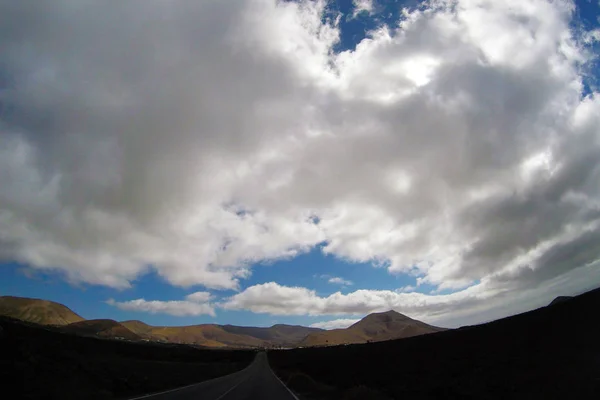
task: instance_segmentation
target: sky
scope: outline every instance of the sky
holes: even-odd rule
[[[281,323],[344,328],[368,313],[393,310],[435,325],[453,327],[484,322],[548,304],[555,296],[579,294],[600,285],[600,97],[598,93],[598,52],[600,37],[600,4],[595,0],[569,0],[293,1],[259,0],[222,1],[134,0],[109,5],[97,2],[58,0],[51,4],[0,1],[0,202],[0,293],[59,301],[86,318],[138,319],[153,325],[227,324],[265,326]]]

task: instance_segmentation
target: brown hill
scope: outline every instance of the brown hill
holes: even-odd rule
[[[190,326],[158,327],[148,325],[140,321],[125,321],[120,324],[143,338],[156,341],[191,344],[212,347],[259,347],[268,346],[268,343],[262,339],[241,333],[229,332],[221,326],[212,324],[207,324]]]
[[[211,347],[258,347],[293,346],[310,333],[320,331],[317,329],[298,326],[280,325],[275,325],[269,328],[241,327],[229,325],[224,326],[209,324],[189,326],[169,327],[152,326],[136,320],[125,321],[120,323],[109,319],[95,320],[86,320],[61,304],[45,300],[24,298],[3,295],[0,299],[0,314],[25,321],[40,324],[62,326],[61,330],[82,335],[89,335],[102,337],[123,338],[130,340],[146,340],[177,343],[193,344]]]
[[[65,306],[61,304],[46,300],[8,296],[0,296],[0,315],[7,316],[25,321],[46,325],[57,325],[61,326],[70,324],[76,322],[83,321],[84,319]]]
[[[120,322],[120,324],[141,337],[145,339],[153,339],[152,332],[153,327],[138,320],[129,320]]]
[[[106,338],[118,338],[132,340],[140,340],[141,337],[118,322],[108,319],[96,319],[94,320],[86,320],[69,324],[61,328],[64,332],[65,331],[82,335],[103,337]]]
[[[122,325],[143,338],[150,340],[192,344],[211,347],[258,347],[291,346],[295,345],[310,333],[322,331],[321,329],[287,325],[275,325],[271,327],[243,327],[239,326],[207,324],[191,326],[167,327],[157,327],[148,325],[140,321],[123,321]]]
[[[267,341],[254,337],[246,335],[227,332],[222,326],[211,324],[204,324],[202,325],[171,327],[152,327],[150,334],[154,339],[174,343],[180,343],[193,344],[211,347],[264,347],[270,345]]]
[[[312,333],[322,332],[323,330],[319,328],[315,328],[293,325],[278,324],[270,327],[245,327],[229,325],[221,326],[226,331],[232,333],[250,336],[264,340],[275,346],[294,346],[302,340],[308,335]]]
[[[403,338],[442,331],[446,329],[429,325],[417,320],[412,319],[392,310],[387,312],[370,314],[351,326],[345,329],[337,329],[310,334],[305,339],[300,342],[299,346],[305,347],[312,346],[335,345],[343,344],[375,342]]]
[[[152,326],[136,320],[125,321],[120,323],[112,320],[85,320],[63,305],[49,301],[5,296],[0,298],[0,314],[35,323],[65,326],[65,330],[74,333],[104,337],[121,338],[132,340],[146,340],[197,345],[211,347],[232,347],[239,348],[312,346],[374,342],[413,336],[439,331],[444,329],[431,326],[393,311],[371,314],[347,329],[338,329],[327,331],[316,328],[280,324],[269,327],[244,327],[229,325],[204,324],[200,325],[171,327]]]

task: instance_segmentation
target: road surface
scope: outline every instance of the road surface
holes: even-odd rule
[[[141,399],[154,400],[260,400],[299,400],[283,383],[270,368],[267,358],[266,353],[262,352],[257,354],[253,362],[245,369],[229,375],[192,385],[151,395],[138,397],[129,400]]]

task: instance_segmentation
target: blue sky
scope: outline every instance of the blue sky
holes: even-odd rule
[[[269,326],[279,323],[308,325],[314,323],[331,319],[327,317],[293,316],[274,316],[244,311],[219,311],[216,318],[207,315],[178,317],[164,314],[153,314],[120,310],[105,303],[106,299],[113,298],[118,301],[125,301],[134,298],[144,298],[163,301],[178,300],[185,295],[204,288],[192,287],[185,289],[172,286],[154,273],[147,274],[136,280],[130,289],[117,290],[102,286],[85,284],[68,284],[60,274],[35,272],[23,265],[8,262],[0,270],[0,294],[48,299],[68,306],[87,319],[108,318],[118,320],[139,319],[154,325],[181,325],[208,323],[233,324],[253,326]],[[392,290],[409,285],[414,285],[416,279],[401,275],[390,275],[384,268],[373,268],[370,263],[349,263],[331,256],[325,256],[318,248],[289,260],[283,260],[265,265],[254,265],[251,277],[243,281],[242,288],[265,282],[273,281],[282,285],[307,287],[316,290],[319,295],[326,296],[338,291],[344,293],[353,292],[357,286],[361,289],[385,289]],[[352,286],[328,283],[329,277],[341,277],[352,282]],[[235,291],[214,291],[220,297],[227,297],[236,293]]]
[[[51,10],[40,7],[0,10],[10,22],[0,66],[0,260],[0,294],[40,298],[61,302],[86,318],[139,319],[156,326],[209,323],[266,326],[278,323],[307,325],[342,320],[327,326],[343,326],[371,312],[393,309],[444,327],[485,321],[543,305],[556,296],[575,294],[593,287],[600,277],[600,254],[591,246],[600,236],[595,148],[599,110],[596,56],[600,39],[600,4],[595,0],[571,2],[477,0],[434,9],[416,0],[245,2],[238,4],[152,4],[142,16],[134,0],[116,9],[72,8],[67,2]],[[42,26],[27,25],[42,15],[48,23]],[[66,27],[63,15],[73,15]]]

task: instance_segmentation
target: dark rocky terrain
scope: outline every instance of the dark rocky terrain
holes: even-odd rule
[[[375,343],[269,352],[269,360],[273,368],[288,386],[300,394],[301,399],[559,399],[597,399],[600,395],[600,324],[598,317],[600,306],[600,288],[565,301],[559,301],[543,308],[484,324],[404,339]]]
[[[567,301],[573,298],[572,296],[558,296],[560,297],[556,297],[550,304],[550,306],[555,304]]]
[[[6,317],[0,317],[0,386],[3,392],[2,398],[11,399],[115,399],[164,390],[209,379],[234,372],[247,366],[255,356],[254,351],[201,349],[186,345],[151,343],[89,337],[66,333],[60,328],[41,326]]]

